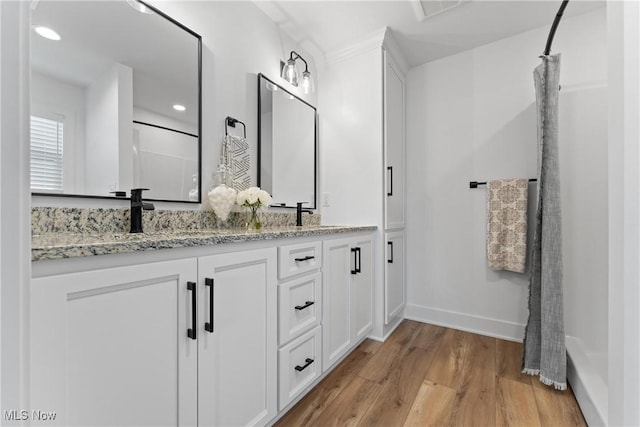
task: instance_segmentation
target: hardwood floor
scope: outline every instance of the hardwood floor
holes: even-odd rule
[[[276,427],[295,426],[504,426],[587,426],[571,390],[560,392],[543,385],[537,378],[520,374],[521,344],[412,321],[405,320],[385,343],[367,340],[357,348],[318,385],[277,423]]]

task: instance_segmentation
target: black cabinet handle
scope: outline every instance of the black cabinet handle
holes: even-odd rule
[[[392,196],[393,194],[393,170],[392,166],[388,166],[387,169],[387,170],[389,173],[389,192],[388,190],[387,196]]]
[[[356,248],[357,253],[357,257],[358,261],[356,269],[356,273],[361,273],[361,248],[359,247]]]
[[[305,305],[302,306],[298,305],[294,307],[295,309],[300,311],[305,309],[314,304],[314,301],[307,301],[306,300]]]
[[[303,371],[305,369],[309,366],[314,362],[314,359],[306,358],[305,363],[306,361],[305,365],[301,366],[295,366],[295,370],[299,372]]]
[[[196,333],[197,311],[197,301],[196,282],[187,282],[187,289],[192,292],[192,328],[188,328],[188,337],[194,340],[198,339],[197,338]]]
[[[387,260],[388,263],[393,263],[393,243],[394,242],[390,241],[386,244],[388,244],[390,252],[390,259]]]
[[[315,258],[314,256],[304,256],[306,257],[298,258],[293,259],[297,262],[301,262],[311,260]]]
[[[214,333],[214,279],[210,278],[205,278],[205,286],[210,288],[209,293],[209,309],[210,307],[209,316],[209,321],[205,323],[205,329],[207,332]]]
[[[353,260],[353,264],[354,268],[352,269],[351,270],[351,274],[354,275],[358,273],[357,266],[357,248],[351,248],[351,253],[354,254]]]

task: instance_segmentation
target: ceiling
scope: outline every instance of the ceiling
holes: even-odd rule
[[[355,1],[333,0],[288,0],[256,0],[255,4],[306,50],[317,58],[367,38],[371,34],[386,26],[390,28],[409,66],[415,66],[543,26],[551,26],[561,2],[554,0],[527,1],[523,0],[505,1],[472,0],[450,1],[428,0],[394,0],[390,1],[366,0]],[[572,0],[565,11],[564,18],[588,12],[606,6],[604,1]],[[542,54],[546,40],[540,40],[540,50]]]

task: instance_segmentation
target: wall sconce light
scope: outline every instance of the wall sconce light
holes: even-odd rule
[[[303,63],[304,61],[305,69],[302,74],[302,78],[301,85],[304,93],[308,94],[314,91],[314,83],[311,77],[306,60],[295,51],[291,51],[289,59],[285,62],[281,61],[281,77],[295,87],[299,86],[298,72],[296,66],[296,60],[300,59]]]

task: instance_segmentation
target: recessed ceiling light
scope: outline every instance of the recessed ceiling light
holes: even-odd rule
[[[56,41],[60,40],[61,38],[59,34],[53,30],[47,27],[42,26],[38,26],[34,28],[34,29],[36,33],[45,38]]]
[[[133,8],[138,11],[142,13],[149,14],[153,14],[154,12],[148,7],[144,4],[135,0],[127,0],[127,3]]]
[[[186,110],[186,107],[182,105],[178,104],[176,104],[172,106],[174,110],[182,112]]]
[[[278,89],[278,87],[272,83],[267,81],[266,84],[266,88],[271,91],[277,91]]]

